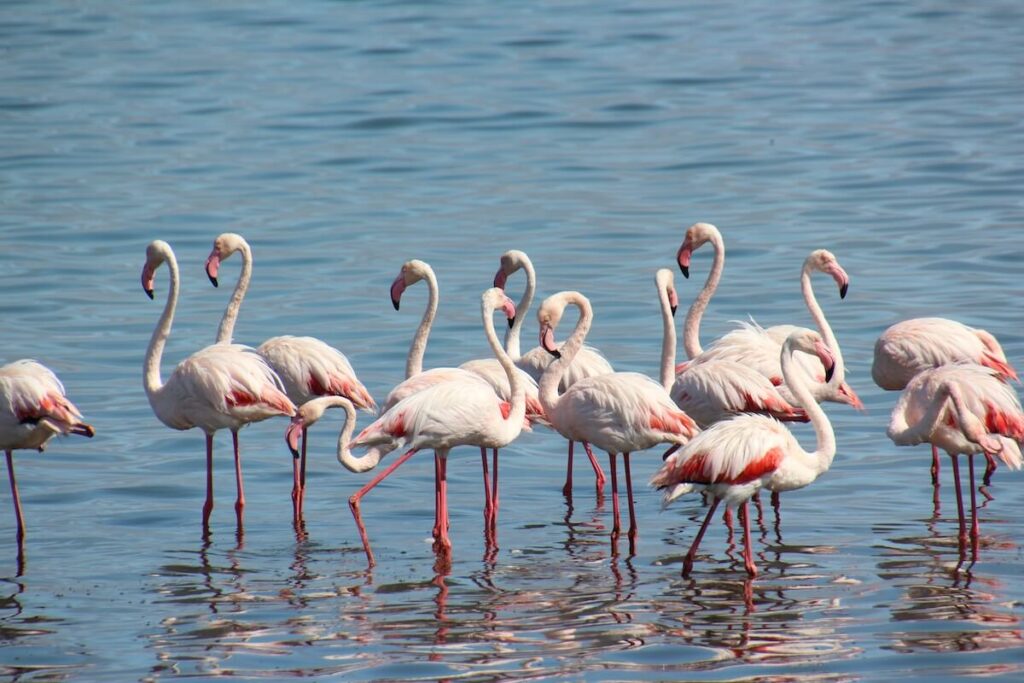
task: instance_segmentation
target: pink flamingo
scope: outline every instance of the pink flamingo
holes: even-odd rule
[[[507,278],[522,269],[525,273],[527,282],[523,295],[517,306],[518,315],[505,335],[505,349],[514,360],[516,365],[538,382],[554,357],[538,345],[524,354],[520,355],[520,331],[528,309],[532,303],[536,287],[536,275],[531,261],[525,253],[519,250],[509,250],[500,258],[500,266],[494,278],[494,286],[505,289]],[[558,388],[560,393],[579,379],[614,372],[613,367],[597,349],[589,346],[582,346],[572,364],[566,370]],[[596,477],[596,487],[598,491],[603,490],[606,478],[598,461],[587,442],[582,442]],[[571,497],[573,474],[573,441],[569,439],[566,480],[562,491],[564,496]]]
[[[685,444],[698,430],[694,421],[677,407],[663,387],[646,375],[629,372],[616,372],[577,380],[559,396],[557,388],[567,365],[571,364],[583,343],[592,323],[593,315],[589,300],[577,291],[566,291],[547,297],[538,311],[541,347],[559,359],[548,367],[540,381],[540,398],[549,420],[556,430],[568,439],[588,442],[608,452],[610,461],[614,519],[613,538],[618,536],[620,528],[616,465],[616,454],[623,454],[630,521],[628,535],[632,549],[637,533],[630,469],[630,453],[649,448],[660,443]],[[559,349],[554,340],[554,332],[566,308],[570,303],[578,308],[580,317],[572,334]]]
[[[662,385],[670,394],[674,402],[702,428],[741,413],[755,413],[769,415],[783,421],[807,421],[808,417],[802,409],[792,406],[766,377],[743,364],[732,360],[714,359],[691,366],[677,376],[674,371],[676,339],[673,317],[678,305],[678,299],[671,270],[663,268],[656,271],[655,280],[663,321],[663,333],[660,377]]]
[[[179,292],[179,270],[173,251],[165,241],[155,240],[148,245],[141,281],[147,295],[153,299],[155,271],[162,264],[167,263],[170,277],[170,288],[166,303],[147,350],[144,365],[144,385],[151,407],[159,420],[172,429],[184,430],[199,427],[206,435],[207,492],[203,510],[203,532],[208,532],[209,518],[213,508],[213,434],[220,429],[227,428],[232,432],[237,492],[235,507],[239,528],[242,524],[245,501],[237,431],[247,424],[280,415],[293,416],[297,408],[284,393],[280,380],[264,359],[251,348],[236,344],[220,343],[205,347],[180,362],[164,384],[160,369],[163,350],[171,329]]]
[[[1023,463],[1019,444],[1024,441],[1024,412],[1015,393],[1003,380],[999,370],[975,364],[960,363],[922,370],[908,382],[893,410],[887,434],[898,445],[914,445],[927,442],[946,451],[951,457],[958,509],[960,546],[962,551],[967,538],[957,456],[965,453],[968,457],[970,476],[972,527],[972,547],[976,558],[979,534],[976,501],[973,458],[974,454],[998,455],[1011,469],[1020,469]]]
[[[348,359],[341,351],[314,337],[285,335],[270,338],[255,349],[268,363],[281,380],[286,394],[293,403],[300,405],[318,396],[338,395],[348,397],[358,408],[372,412],[377,408],[372,397],[358,378]],[[223,233],[214,240],[212,250],[206,262],[206,272],[212,284],[218,287],[218,275],[220,264],[236,252],[241,254],[242,267],[232,295],[222,318],[217,335],[217,343],[230,343],[241,305],[250,284],[253,262],[251,247],[242,236],[234,233]],[[292,494],[294,518],[299,521],[302,517],[306,476],[306,435],[302,436],[301,457],[295,460],[294,484]]]
[[[951,363],[976,363],[990,368],[1006,381],[1019,379],[1015,369],[1010,365],[1000,344],[992,334],[984,330],[972,328],[956,321],[942,318],[915,318],[896,323],[884,331],[875,343],[872,376],[875,383],[884,390],[903,390],[919,372]],[[939,462],[938,447],[932,445],[932,483],[937,489],[939,481]],[[990,454],[984,453],[988,463],[983,480],[987,485],[996,466]]]
[[[402,295],[409,286],[424,280],[428,287],[428,300],[425,312],[411,344],[407,359],[406,379],[391,390],[385,401],[383,411],[388,411],[401,400],[430,386],[446,381],[484,381],[502,400],[511,401],[511,389],[503,368],[494,358],[470,360],[456,368],[442,367],[423,370],[423,358],[439,301],[439,289],[434,271],[427,263],[414,259],[404,264],[391,286],[391,300],[395,309],[399,310]],[[494,477],[491,482],[488,470],[486,449],[481,448],[481,455],[485,500],[484,511],[485,525],[490,529],[492,540],[495,533],[499,503],[498,470],[498,450],[493,450]],[[544,422],[543,409],[538,401],[536,381],[521,370],[515,369],[524,390],[527,418],[531,423]],[[515,325],[510,318],[509,325]]]
[[[493,313],[500,308],[511,318],[515,316],[514,305],[499,288],[484,291],[481,303],[482,318],[488,343],[506,372],[512,394],[510,403],[498,397],[487,383],[477,378],[436,383],[404,398],[367,427],[354,440],[349,441],[354,421],[349,418],[339,440],[338,459],[350,471],[361,472],[376,467],[382,458],[395,449],[405,449],[404,454],[350,498],[349,502],[370,566],[375,563],[359,507],[361,498],[420,449],[429,448],[435,450],[435,549],[446,554],[451,550],[448,525],[446,466],[449,451],[456,446],[469,445],[485,448],[501,448],[511,443],[525,425],[525,392],[511,360],[501,347],[494,329]],[[289,429],[289,443],[294,446],[294,434],[311,419],[317,418],[328,405],[339,405],[338,399],[318,399],[300,412]],[[349,449],[367,447],[366,456],[354,457]]]
[[[22,359],[0,367],[0,447],[5,451],[9,478],[16,518],[18,547],[22,546],[25,535],[25,527],[13,463],[13,451],[17,449],[34,449],[41,452],[55,435],[76,434],[92,438],[95,433],[93,427],[81,421],[81,412],[66,396],[64,386],[50,369],[33,360]]]
[[[739,506],[744,530],[744,557],[746,570],[752,578],[758,573],[753,560],[747,502],[759,488],[765,487],[773,491],[787,491],[807,486],[829,469],[836,451],[834,432],[827,417],[812,395],[806,375],[798,370],[794,355],[796,351],[815,355],[821,360],[827,378],[831,377],[835,356],[820,334],[812,330],[798,329],[787,338],[780,353],[783,376],[799,404],[807,412],[817,437],[817,449],[812,453],[805,452],[782,422],[762,415],[741,415],[716,423],[698,435],[668,459],[650,481],[653,486],[666,490],[665,504],[697,488],[706,489],[713,497],[713,502],[683,562],[682,576],[689,576],[699,544],[720,501],[724,500],[729,507]]]

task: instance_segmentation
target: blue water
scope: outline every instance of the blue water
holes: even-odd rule
[[[0,500],[0,678],[13,681],[210,679],[459,680],[876,680],[1022,676],[1022,475],[1000,468],[982,514],[979,562],[959,564],[949,466],[944,466],[941,512],[933,516],[927,447],[896,448],[884,435],[894,396],[870,383],[872,342],[887,325],[909,316],[942,315],[993,331],[1019,369],[1024,362],[1018,265],[1024,249],[1024,104],[1020,84],[1024,10],[1019,2],[558,2],[7,2],[0,9],[0,300],[4,326],[0,360],[34,357],[56,370],[98,434],[92,441],[70,438],[15,457],[29,534],[19,563],[9,500]],[[830,405],[840,450],[831,471],[811,487],[784,497],[782,526],[776,531],[769,511],[754,536],[761,577],[746,583],[740,551],[717,522],[710,528],[691,581],[679,578],[680,561],[704,512],[695,499],[660,513],[658,495],[639,485],[640,539],[635,557],[609,544],[610,500],[598,501],[581,458],[572,507],[561,495],[565,441],[541,428],[504,450],[497,554],[485,550],[478,455],[456,450],[449,468],[454,562],[436,571],[430,538],[432,458],[418,455],[363,502],[379,565],[369,572],[344,500],[367,480],[338,467],[332,451],[337,417],[314,430],[305,530],[291,526],[290,458],[283,444],[284,421],[267,421],[242,431],[248,505],[244,537],[235,534],[230,436],[216,436],[216,504],[209,543],[202,540],[203,440],[199,432],[173,432],[155,420],[141,387],[142,356],[160,309],[138,285],[146,243],[159,237],[173,244],[183,270],[182,295],[163,370],[212,340],[228,293],[210,287],[201,268],[217,233],[239,231],[253,244],[256,274],[235,337],[252,345],[279,333],[314,334],[344,350],[378,400],[398,381],[426,292],[418,285],[393,312],[386,291],[404,259],[426,259],[439,274],[442,304],[425,365],[451,365],[486,354],[477,305],[506,248],[525,249],[537,268],[541,295],[573,287],[590,296],[597,315],[591,339],[619,368],[656,374],[660,331],[653,270],[671,265],[686,226],[701,219],[720,226],[728,248],[725,277],[704,321],[705,341],[752,313],[762,323],[808,322],[796,282],[803,259],[812,248],[831,248],[851,276],[850,295],[840,303],[827,279],[818,289],[868,413]],[[696,292],[711,260],[700,250],[689,282],[676,277],[684,307]],[[660,462],[654,451],[634,457],[635,481],[644,483]],[[227,284],[237,275],[237,258],[221,270]],[[536,341],[532,314],[523,345]]]

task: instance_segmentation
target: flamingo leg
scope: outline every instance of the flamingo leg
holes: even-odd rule
[[[630,453],[624,453],[623,458],[626,480],[628,509],[630,520],[630,526],[628,532],[628,537],[630,541],[632,551],[638,532],[638,528],[635,516],[635,508],[632,489],[630,463]]]
[[[417,450],[413,449],[400,456],[395,462],[365,485],[349,498],[349,506],[355,520],[366,555],[370,566],[374,566],[375,562],[365,527],[360,512],[360,502],[361,498],[412,456]]]
[[[617,483],[617,476],[616,457],[614,453],[609,453],[613,507],[613,522],[612,535],[613,539],[617,538],[620,533],[620,510]]]
[[[756,577],[757,573],[757,569],[754,563],[752,555],[752,545],[748,504],[749,501],[744,501],[739,512],[743,524],[744,542],[744,559],[746,571],[751,578]]]
[[[484,494],[485,498],[484,503],[484,518],[485,530],[490,524],[493,512],[492,507],[492,496],[486,448],[480,447],[483,478]]]
[[[452,546],[448,533],[449,523],[447,504],[447,482],[446,478],[447,456],[436,456],[438,459],[438,492],[439,510],[437,515],[440,521],[439,529],[441,534],[435,543],[435,551],[439,550],[445,554],[450,554]]]
[[[498,482],[499,478],[498,455],[498,450],[496,447],[493,451],[492,461],[493,465],[492,496],[492,525],[496,525],[499,507],[499,489]]]
[[[939,481],[940,463],[938,450],[936,446],[932,444],[932,458],[931,473],[933,486],[937,489],[940,485]]]
[[[563,496],[571,498],[572,494],[573,464],[573,460],[574,442],[569,439],[568,446],[567,467],[566,480],[562,490]]]
[[[435,547],[441,535],[441,527],[442,523],[441,514],[441,488],[440,457],[435,450],[434,457],[435,481],[435,519],[432,531],[432,535],[435,540]]]
[[[213,493],[213,435],[209,433],[206,436],[206,497],[203,508],[203,523],[204,533],[208,533],[209,529],[209,520],[214,506]]]
[[[300,484],[298,508],[298,514],[300,520],[303,516],[304,499],[306,487],[307,449],[307,428],[303,426],[302,437],[301,457],[300,480]]]
[[[6,457],[9,479],[15,511],[17,528],[17,541],[20,549],[25,536],[25,527],[19,493],[17,486],[13,462],[13,454],[12,450],[6,450]]]
[[[985,471],[983,475],[983,485],[987,486],[991,486],[991,476],[997,470],[997,465],[991,453],[984,453],[987,462]]]
[[[688,577],[691,571],[697,550],[710,521],[714,514],[719,503],[719,498],[713,498],[707,514],[690,548],[684,558],[682,572],[682,577]]]
[[[582,443],[590,461],[595,474],[596,480],[595,484],[598,491],[603,491],[606,482],[606,478],[604,473],[588,442],[584,441]]]
[[[298,458],[293,458],[293,488],[292,492],[293,512],[293,520],[297,525],[301,520],[300,506],[300,498],[301,482],[300,463]]]
[[[243,514],[245,505],[244,488],[237,431],[232,431],[237,495],[235,505],[236,516],[239,528],[242,526]]]
[[[726,526],[731,537],[733,529],[733,516],[731,508],[727,507],[726,508],[723,513],[723,522]]]
[[[967,538],[966,525],[963,504],[957,456],[951,455],[952,466],[956,497],[959,521],[959,543],[961,551],[964,549]]]
[[[972,557],[973,562],[977,560],[979,546],[980,528],[977,512],[975,474],[973,460],[974,454],[968,454],[969,472],[969,478],[971,494],[971,514],[972,518],[971,535]]]

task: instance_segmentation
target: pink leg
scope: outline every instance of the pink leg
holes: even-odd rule
[[[595,484],[598,491],[602,491],[606,482],[606,478],[604,473],[588,442],[584,441],[582,443],[590,461],[595,474],[596,480]]]
[[[697,550],[710,521],[716,510],[720,499],[714,498],[710,506],[707,514],[689,550],[684,558],[682,572],[682,577],[688,577],[691,571]]]
[[[432,531],[432,535],[435,540],[435,547],[441,535],[441,529],[442,523],[441,514],[441,462],[440,457],[435,450],[434,456],[435,474],[435,519]]]
[[[623,457],[627,491],[627,499],[630,522],[630,526],[628,532],[628,537],[630,540],[632,551],[638,531],[635,515],[635,508],[632,490],[630,463],[630,453],[624,453]]]
[[[298,511],[300,520],[303,516],[304,500],[306,486],[307,450],[307,428],[304,426],[302,434],[301,462],[300,477],[300,485]]]
[[[9,479],[15,511],[17,528],[17,541],[20,549],[25,536],[25,529],[19,493],[17,486],[13,462],[13,455],[12,450],[6,450],[6,456]]]
[[[613,539],[618,537],[620,533],[620,510],[617,483],[616,455],[613,453],[609,453],[613,507],[613,522],[612,535]]]
[[[493,449],[493,457],[492,461],[493,465],[492,496],[491,495],[493,508],[492,513],[492,525],[495,525],[497,519],[499,507],[499,489],[498,482],[499,478],[498,455],[498,449]]]
[[[733,529],[733,516],[731,508],[726,507],[723,513],[723,522],[726,526],[731,535]]]
[[[447,504],[447,487],[446,474],[447,458],[443,456],[437,456],[439,461],[438,470],[439,509],[437,516],[440,521],[440,536],[434,545],[435,551],[439,550],[446,554],[450,553],[452,546],[448,533],[449,522]]]
[[[752,555],[752,545],[748,504],[749,501],[744,501],[740,509],[740,516],[743,524],[744,540],[744,553],[745,567],[748,573],[751,578],[756,577],[757,571]]]
[[[206,434],[206,471],[206,498],[203,509],[203,522],[204,534],[209,532],[209,520],[214,506],[213,493],[213,434]]]
[[[973,460],[974,454],[968,454],[969,472],[969,478],[971,494],[971,511],[972,519],[971,536],[972,560],[976,561],[977,559],[980,540],[980,527],[977,514],[976,493],[975,477]]]
[[[932,445],[932,460],[931,473],[933,486],[938,488],[940,484],[939,481],[940,465],[938,449],[935,445]]]
[[[991,485],[991,476],[997,470],[997,465],[994,458],[991,454],[986,452],[984,455],[987,462],[985,471],[983,477],[983,483],[986,487]]]
[[[566,480],[562,490],[563,496],[568,497],[572,496],[573,463],[574,442],[569,440],[568,444],[567,470],[566,475]]]
[[[966,526],[959,473],[957,456],[951,455],[952,466],[956,495],[959,523],[959,544],[962,552],[966,544],[967,537]]]
[[[376,476],[367,484],[349,498],[349,505],[355,520],[370,566],[374,565],[375,561],[371,550],[367,533],[363,523],[359,507],[361,498],[414,454],[417,450],[413,449],[404,454],[385,470]]]
[[[484,506],[484,521],[485,527],[489,527],[493,513],[492,506],[492,500],[491,485],[489,473],[486,448],[480,447],[483,477],[484,493],[485,497]]]
[[[293,510],[293,520],[297,525],[301,520],[300,506],[301,476],[300,467],[300,462],[298,458],[293,458],[293,488],[292,492]]]
[[[237,496],[235,506],[236,515],[238,526],[242,526],[245,503],[244,490],[237,431],[232,431],[235,467]]]

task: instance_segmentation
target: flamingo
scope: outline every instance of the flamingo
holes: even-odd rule
[[[505,348],[518,366],[538,382],[554,358],[539,345],[520,356],[520,331],[528,309],[532,303],[536,286],[535,270],[529,257],[521,250],[510,250],[501,256],[499,268],[494,278],[494,286],[505,289],[507,278],[519,270],[525,271],[527,281],[524,293],[517,306],[517,318],[506,333]],[[561,393],[579,379],[614,372],[613,367],[597,349],[584,345],[579,351],[574,361],[566,370],[558,389]],[[597,491],[602,491],[606,480],[605,475],[588,442],[582,442],[595,474]],[[562,491],[564,496],[571,497],[573,473],[573,441],[569,439],[566,480]]]
[[[295,405],[300,405],[318,396],[329,395],[347,396],[358,408],[371,412],[377,409],[372,397],[358,378],[348,359],[341,351],[314,337],[285,335],[270,338],[255,349],[267,362],[282,381],[286,395]],[[235,253],[241,253],[242,269],[219,326],[217,337],[217,343],[230,343],[241,305],[250,284],[253,260],[250,246],[243,237],[235,233],[223,233],[215,239],[205,267],[210,282],[217,288],[220,264]],[[296,520],[302,519],[306,474],[306,436],[303,434],[301,456],[294,462],[299,471],[294,477],[295,484],[292,491],[293,515]]]
[[[908,382],[892,412],[887,434],[898,445],[914,445],[927,442],[935,448],[942,448],[950,455],[957,500],[960,546],[963,551],[967,536],[958,466],[958,455],[967,454],[970,476],[972,527],[971,534],[973,550],[976,558],[979,534],[974,477],[973,456],[978,453],[997,456],[1012,469],[1020,469],[1023,463],[1020,446],[1024,441],[1024,412],[1015,393],[1005,382],[1000,370],[972,363],[958,363],[922,370]]]
[[[406,379],[391,390],[385,400],[383,411],[387,411],[403,399],[430,386],[446,381],[484,381],[502,400],[511,401],[511,389],[503,368],[494,358],[470,360],[456,368],[444,367],[423,370],[423,358],[439,301],[439,289],[434,271],[427,263],[413,258],[404,264],[391,286],[391,300],[395,309],[399,310],[402,295],[409,286],[424,280],[428,287],[428,302],[423,317],[410,346],[406,367]],[[484,481],[485,504],[484,509],[485,524],[495,533],[499,503],[498,486],[498,451],[493,451],[494,479],[490,481],[486,449],[481,449],[481,458]],[[531,423],[544,421],[543,410],[537,397],[537,382],[517,367],[516,371],[524,390],[527,418]],[[509,319],[510,327],[516,323]]]
[[[93,427],[81,421],[82,415],[78,408],[68,399],[63,385],[52,370],[34,360],[22,359],[0,367],[0,446],[6,453],[7,468],[16,518],[18,548],[23,546],[25,527],[13,462],[13,451],[17,449],[34,449],[41,452],[55,435],[75,434],[92,438],[95,433]]]
[[[157,268],[166,262],[169,271],[170,287],[164,309],[151,338],[144,361],[144,386],[151,406],[158,419],[170,428],[181,430],[199,427],[206,434],[206,498],[203,509],[203,532],[208,532],[210,515],[213,508],[213,434],[220,429],[227,428],[232,432],[237,492],[235,508],[238,525],[241,530],[245,500],[237,431],[247,424],[280,415],[293,416],[297,409],[284,392],[280,379],[262,357],[251,348],[226,342],[210,345],[194,353],[179,363],[165,383],[161,377],[160,367],[163,351],[171,329],[179,292],[179,269],[173,250],[161,239],[148,244],[141,280],[144,291],[152,299],[154,295],[154,279]]]
[[[769,415],[783,421],[808,421],[806,414],[802,409],[792,406],[766,377],[746,365],[732,360],[714,359],[694,365],[678,375],[674,374],[676,338],[673,317],[678,305],[672,270],[662,268],[655,273],[655,280],[663,321],[663,333],[660,377],[662,385],[670,394],[674,402],[703,429],[714,423],[741,413],[756,413]]]
[[[522,383],[508,354],[502,349],[494,329],[493,313],[501,308],[510,319],[515,316],[514,305],[498,287],[484,291],[481,300],[481,311],[488,344],[506,372],[511,391],[511,401],[503,400],[495,394],[489,385],[478,378],[468,380],[460,379],[436,383],[402,399],[350,441],[354,420],[349,418],[339,440],[338,460],[351,471],[362,472],[376,467],[382,458],[395,449],[405,449],[403,455],[348,500],[369,562],[372,567],[375,562],[360,511],[360,499],[419,449],[429,448],[435,450],[435,550],[447,554],[451,551],[448,523],[446,468],[449,451],[456,446],[470,445],[482,448],[502,448],[512,442],[527,424],[525,417],[525,395]],[[289,443],[294,446],[296,430],[306,427],[309,420],[318,417],[328,405],[338,405],[338,399],[317,399],[297,415],[289,429]],[[367,447],[367,454],[358,458],[352,455],[351,448]]]
[[[1007,360],[1005,353],[996,338],[985,330],[973,328],[953,320],[943,318],[926,317],[905,320],[894,324],[885,330],[875,343],[872,376],[876,384],[884,390],[903,390],[919,372],[951,363],[976,363],[990,368],[1006,381],[1019,379],[1017,373]],[[933,485],[938,488],[939,466],[938,448],[933,445],[931,470]],[[983,480],[988,485],[996,464],[990,454],[985,453],[987,465]]]
[[[609,453],[613,502],[613,539],[618,537],[620,528],[616,465],[616,454],[623,454],[630,521],[628,535],[632,549],[637,533],[630,469],[630,453],[649,448],[660,443],[684,444],[699,431],[694,421],[676,406],[665,389],[646,375],[630,372],[616,372],[577,380],[559,396],[557,389],[567,366],[573,362],[592,324],[593,314],[589,300],[577,291],[564,291],[547,298],[538,310],[541,347],[559,359],[548,367],[540,381],[540,399],[550,422],[557,431],[570,440],[587,441]],[[580,317],[573,332],[560,348],[555,344],[554,332],[566,308],[570,303],[578,308]]]
[[[819,332],[798,328],[784,342],[781,353],[781,363],[783,376],[800,406],[807,412],[817,437],[817,449],[812,453],[805,452],[782,422],[767,416],[748,414],[718,422],[699,434],[667,460],[651,480],[651,485],[666,491],[664,501],[666,505],[679,496],[698,488],[706,489],[713,497],[713,502],[683,562],[682,576],[689,576],[699,544],[720,501],[724,500],[729,508],[739,506],[744,529],[744,558],[746,571],[752,578],[758,574],[753,560],[747,502],[762,486],[773,491],[787,491],[807,486],[829,469],[836,451],[834,432],[827,417],[812,395],[805,374],[799,371],[794,356],[796,351],[815,355],[821,360],[827,378],[831,377],[835,359],[833,352]]]

